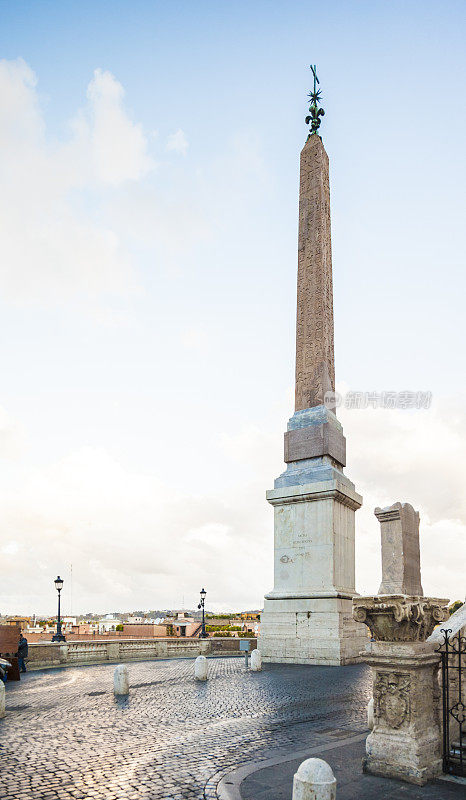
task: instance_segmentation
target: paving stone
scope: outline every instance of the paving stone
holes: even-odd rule
[[[331,741],[341,733],[361,732],[366,728],[366,708],[370,693],[370,675],[367,666],[327,667],[265,664],[262,673],[245,672],[243,658],[209,658],[209,680],[203,683],[194,680],[192,659],[130,663],[130,695],[125,699],[113,697],[113,665],[98,665],[27,673],[19,684],[7,684],[6,717],[0,721],[0,750],[3,764],[0,774],[0,799],[8,800],[118,800],[203,800],[216,797],[216,785],[225,772],[242,763],[267,759],[272,751],[288,752]]]

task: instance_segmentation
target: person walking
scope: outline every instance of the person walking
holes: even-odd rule
[[[28,655],[28,644],[27,639],[23,635],[21,631],[19,642],[17,658],[18,656],[18,665],[21,672],[24,673],[28,670],[26,670],[25,660]]]

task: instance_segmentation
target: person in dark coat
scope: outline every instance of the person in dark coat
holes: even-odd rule
[[[20,636],[18,650],[18,663],[20,671],[24,673],[26,670],[25,660],[28,655],[28,643],[26,638],[21,633]]]

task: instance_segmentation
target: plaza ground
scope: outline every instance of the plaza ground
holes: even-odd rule
[[[466,788],[463,784],[438,780],[421,787],[407,783],[375,776],[361,774],[361,764],[365,751],[365,737],[361,740],[336,743],[320,751],[318,746],[309,756],[322,758],[330,764],[337,780],[337,800],[459,800],[466,796]],[[251,774],[239,782],[239,791],[241,800],[292,800],[293,776],[304,758],[300,758],[277,763],[261,769],[259,764]]]
[[[1,751],[0,792],[1,800],[102,800],[204,800],[217,797],[220,783],[246,764],[258,765],[239,787],[244,800],[291,798],[291,776],[297,765],[280,766],[281,782],[264,768],[273,759],[292,759],[297,752],[321,748],[328,763],[337,757],[362,781],[380,780],[361,775],[360,762],[366,728],[366,708],[370,693],[370,672],[364,664],[345,667],[308,667],[296,665],[266,665],[261,673],[246,672],[242,658],[209,658],[209,680],[204,683],[193,681],[194,661],[186,659],[129,663],[131,692],[128,698],[113,697],[113,665],[47,670],[28,673],[20,683],[7,684],[7,715],[0,723],[0,747]],[[444,788],[457,794],[405,794],[405,784],[382,780],[372,798],[457,798],[465,788],[444,784]],[[380,786],[401,787],[398,794],[380,794]]]

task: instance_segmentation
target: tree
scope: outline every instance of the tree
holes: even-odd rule
[[[463,605],[463,601],[458,600],[453,603],[449,606],[448,610],[451,616],[455,611],[456,611]]]

